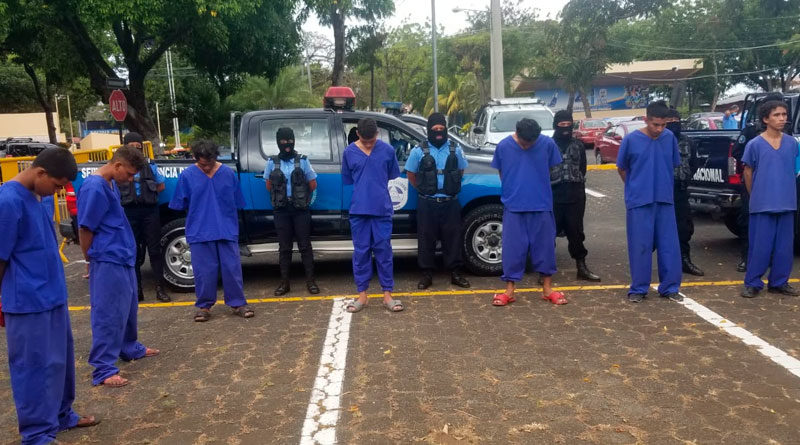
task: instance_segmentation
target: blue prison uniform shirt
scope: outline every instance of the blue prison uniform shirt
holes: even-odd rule
[[[1,295],[3,312],[14,314],[36,313],[50,310],[67,303],[67,290],[52,218],[38,197],[19,182],[9,181],[0,187],[0,232],[4,238],[0,245],[0,260],[6,262],[6,268],[2,283]]]
[[[169,207],[175,210],[187,210],[186,227],[186,238],[189,243],[205,242],[221,240],[238,241],[239,230],[237,210],[245,207],[244,198],[234,171],[225,165],[221,165],[211,179],[197,165],[192,165],[184,170],[180,176]]]
[[[552,211],[553,207],[552,191],[550,181],[550,168],[561,163],[562,159],[559,149],[553,139],[544,135],[540,135],[531,147],[525,150],[514,140],[513,136],[509,136],[500,141],[495,150],[491,166],[500,171],[502,189],[501,200],[507,210],[514,212],[547,211]]]
[[[761,135],[747,143],[743,157],[742,162],[753,169],[753,180],[750,201],[750,213],[759,213],[768,212],[775,213],[796,210],[797,206],[796,192],[795,161],[798,155],[798,145],[796,140],[790,136],[784,134],[778,149],[774,149]]]
[[[90,175],[85,179],[78,192],[77,200],[78,210],[78,225],[91,231],[94,235],[88,254],[90,261],[110,262],[121,265],[134,266],[136,258],[136,245],[131,228],[120,202],[120,193],[115,181],[108,182],[101,175]]]
[[[354,215],[389,216],[393,215],[393,207],[388,187],[388,181],[400,176],[399,164],[393,148],[388,144],[378,139],[369,156],[367,155],[353,143],[347,146],[343,155],[341,171],[343,184],[354,186],[352,194],[349,212]]]
[[[673,204],[674,169],[680,165],[680,156],[677,141],[673,133],[666,129],[654,140],[642,131],[638,130],[632,132],[623,139],[617,157],[617,167],[626,172],[624,196],[627,210],[655,203]]]

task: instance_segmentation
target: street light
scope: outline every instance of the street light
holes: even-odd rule
[[[500,0],[491,0],[491,4],[489,21],[490,37],[490,94],[493,99],[505,98],[503,58],[501,27],[501,19]],[[461,12],[471,12],[486,13],[486,10],[479,10],[455,7],[452,11],[456,13]]]

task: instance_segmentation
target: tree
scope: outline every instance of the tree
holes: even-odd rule
[[[245,110],[297,108],[319,106],[321,98],[308,91],[302,72],[302,66],[291,66],[283,69],[277,77],[272,81],[266,78],[253,76],[247,77],[239,91],[229,97],[228,101],[230,109]]]
[[[346,19],[350,17],[367,22],[365,26],[372,26],[376,20],[390,16],[394,11],[394,0],[305,0],[307,7],[302,16],[306,16],[311,10],[315,13],[323,26],[330,26],[334,34],[334,59],[331,80],[331,85],[340,85],[344,71],[346,40],[347,36],[345,23]]]
[[[478,80],[474,72],[466,72],[468,73],[456,74],[449,77],[440,76],[439,81],[439,90],[443,93],[439,95],[439,102],[440,110],[449,117],[449,122],[460,125],[471,120],[474,114],[482,103],[480,97]],[[424,115],[429,115],[433,110],[433,101],[431,97],[425,105]]]
[[[110,91],[105,87],[106,79],[127,74],[129,87],[127,92],[128,108],[127,127],[153,140],[157,135],[147,104],[145,93],[145,78],[169,47],[177,46],[196,58],[194,62],[217,81],[217,88],[225,94],[231,90],[228,81],[237,79],[238,73],[254,71],[274,75],[279,67],[292,60],[274,55],[285,55],[294,38],[299,38],[289,25],[293,20],[294,0],[231,0],[217,3],[215,7],[193,0],[121,2],[108,2],[104,0],[27,0],[35,6],[49,8],[53,13],[52,25],[61,30],[80,56],[94,91],[107,101]],[[193,50],[202,45],[209,52],[203,53]],[[121,63],[116,67],[109,61],[115,58]],[[274,54],[270,48],[274,42],[278,49]],[[210,61],[207,54],[218,58]]]
[[[375,104],[374,95],[375,69],[380,63],[380,59],[377,52],[382,48],[387,37],[387,33],[381,30],[376,31],[374,27],[370,26],[363,26],[352,29],[349,35],[350,49],[347,59],[349,65],[363,71],[368,71],[370,75],[370,110],[375,110]]]

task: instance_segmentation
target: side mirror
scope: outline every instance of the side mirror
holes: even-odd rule
[[[485,130],[484,127],[480,126],[475,126],[473,129],[473,133],[476,134],[484,134]]]

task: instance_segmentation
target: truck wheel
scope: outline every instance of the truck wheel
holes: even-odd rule
[[[724,215],[724,223],[730,232],[736,236],[741,238],[741,229],[738,222],[738,211],[730,212]]]
[[[191,263],[191,254],[188,243],[185,237],[185,219],[181,218],[170,222],[162,228],[162,234],[160,242],[164,261],[163,265],[164,273],[164,278],[172,289],[181,292],[192,292],[194,289],[193,271]]]
[[[502,271],[502,222],[503,208],[502,204],[486,204],[469,211],[464,220],[464,237],[462,245],[466,268],[475,275],[500,275]]]

